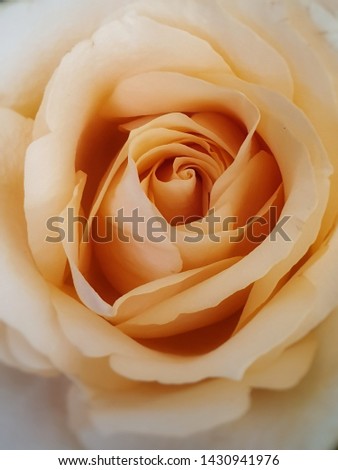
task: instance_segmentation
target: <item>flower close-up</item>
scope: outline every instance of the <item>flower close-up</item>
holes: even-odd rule
[[[334,0],[96,0],[23,0],[0,3],[0,271],[0,361],[6,365],[2,377],[15,373],[15,380],[5,380],[3,410],[25,393],[25,383],[35,387],[48,412],[66,416],[56,426],[63,427],[84,448],[282,448],[334,448],[338,441],[338,288],[338,3]],[[39,447],[47,444],[26,440],[22,431],[22,439],[11,446]],[[56,439],[52,446],[66,446]],[[24,408],[35,400],[33,393]]]

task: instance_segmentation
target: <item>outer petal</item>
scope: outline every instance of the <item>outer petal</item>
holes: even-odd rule
[[[174,25],[208,41],[217,52],[221,54],[237,76],[248,81],[266,86],[271,89],[276,90],[292,98],[293,90],[292,77],[287,63],[274,47],[267,43],[248,26],[232,17],[229,11],[224,14],[223,6],[224,0],[209,2],[201,0],[185,0],[184,4],[179,0],[174,0],[170,2],[161,2],[152,0],[140,1],[136,8],[142,12],[164,24]]]
[[[253,402],[250,410],[244,417],[233,423],[222,426],[206,433],[197,433],[188,438],[172,439],[150,436],[142,436],[135,434],[107,436],[99,435],[92,427],[78,432],[79,439],[89,448],[112,449],[134,448],[143,449],[151,448],[166,449],[287,449],[324,449],[335,448],[338,437],[338,412],[336,402],[338,390],[338,344],[336,340],[338,333],[338,309],[318,328],[318,334],[320,345],[313,367],[306,377],[297,387],[285,392],[258,391],[253,394]]]
[[[211,380],[188,386],[177,387],[163,386],[156,384],[137,384],[130,382],[117,388],[114,392],[114,400],[107,394],[79,394],[78,389],[73,389],[70,398],[70,408],[72,415],[72,425],[82,438],[86,439],[88,433],[91,434],[91,427],[96,428],[97,433],[102,436],[133,432],[152,435],[159,434],[169,436],[185,436],[191,434],[197,429],[210,429],[219,423],[231,422],[246,412],[249,405],[249,389],[244,384],[223,380]]]
[[[335,448],[338,440],[338,413],[337,404],[338,382],[338,345],[337,341],[338,329],[338,309],[317,329],[320,345],[312,369],[299,386],[284,393],[272,393],[261,391],[254,394],[252,407],[248,414],[231,427],[224,427],[215,432],[210,438],[217,447],[226,444],[231,448],[304,449],[322,449]],[[253,432],[254,425],[261,432]]]
[[[40,305],[45,305],[43,297],[43,283],[35,269],[25,239],[25,222],[23,212],[23,198],[22,179],[24,154],[31,137],[31,121],[20,116],[11,110],[0,109],[0,180],[1,188],[0,211],[1,222],[0,241],[0,294],[1,298],[0,319],[10,328],[3,332],[3,341],[8,344],[12,356],[27,369],[46,371],[53,368],[44,357],[46,352],[43,329],[48,330],[48,319],[44,318],[46,311]],[[24,333],[23,338],[18,332]]]
[[[76,44],[81,40],[89,37],[107,17],[112,16],[120,6],[128,4],[127,0],[99,0],[94,3],[90,0],[60,0],[56,2],[52,0],[39,0],[32,2],[22,2],[8,5],[0,11],[0,101],[1,105],[11,107],[31,117],[35,114],[41,100],[46,85],[61,58]]]
[[[17,366],[27,370],[43,373],[51,373],[56,369],[71,373],[82,367],[81,361],[71,346],[60,333],[56,319],[54,307],[51,303],[49,288],[37,270],[28,247],[25,221],[23,211],[23,162],[26,148],[31,138],[31,121],[10,110],[0,108],[0,183],[1,187],[0,210],[1,227],[0,234],[0,296],[1,300],[0,311],[0,334],[1,348],[0,354],[7,364]]]
[[[264,0],[257,0],[251,3],[244,0],[221,0],[225,10],[230,10],[253,29],[279,52],[287,60],[293,77],[295,88],[294,102],[301,108],[312,122],[319,134],[329,154],[335,171],[332,177],[332,189],[320,236],[316,242],[320,243],[325,236],[337,213],[336,190],[338,183],[338,145],[336,135],[336,131],[338,123],[338,102],[337,98],[338,72],[337,51],[328,45],[327,32],[318,30],[319,23],[323,30],[323,16],[323,10],[317,6],[315,1],[305,1],[309,9],[304,8],[299,2],[289,0],[274,2],[267,8]],[[337,7],[333,7],[333,2],[326,2],[334,12]],[[330,24],[325,27],[332,30],[332,15]]]

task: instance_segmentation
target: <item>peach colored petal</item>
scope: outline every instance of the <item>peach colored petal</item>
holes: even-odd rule
[[[214,220],[218,217],[219,222],[213,223],[211,218],[204,218],[185,226],[178,226],[177,231],[173,233],[172,239],[176,241],[182,257],[184,269],[192,269],[227,258],[235,256],[242,256],[246,255],[260,244],[263,240],[254,240],[251,234],[258,238],[259,227],[255,227],[249,231],[250,223],[250,219],[245,220],[242,226],[234,228],[237,216],[231,205],[227,201],[224,205],[218,208],[214,213]],[[273,225],[273,213],[268,211],[271,206],[276,207],[278,212],[283,200],[283,188],[280,186],[266,202],[251,217],[258,216],[265,220],[261,228],[265,227],[265,221],[269,227]]]
[[[253,252],[244,259],[242,263],[256,267],[246,271],[244,275],[238,271],[238,274],[234,272],[241,269],[242,262],[237,264],[223,273],[219,274],[214,279],[198,284],[199,294],[198,298],[194,295],[186,296],[184,304],[189,306],[189,310],[194,309],[207,308],[216,305],[229,295],[249,285],[252,281],[258,279],[253,277],[264,270],[269,269],[277,260],[281,260],[293,247],[293,243],[287,243],[277,242],[267,240]],[[297,151],[298,155],[302,155],[303,166],[294,170],[293,178],[297,177],[304,182],[301,186],[303,191],[308,187],[307,205],[309,206],[312,197],[312,206],[316,207],[316,196],[312,181],[312,166],[309,165],[307,153],[295,139],[290,134],[287,141],[287,132],[283,136],[284,148],[279,150],[278,158],[281,159],[283,154],[284,161],[292,155]],[[290,211],[292,217],[286,230],[291,235],[293,242],[296,240],[296,234],[300,235],[297,225],[297,213],[294,209]],[[277,149],[278,141],[278,128],[276,124],[275,135],[275,141],[270,143]],[[298,196],[296,204],[298,204],[299,219],[304,211]],[[219,289],[217,279],[217,277],[220,283],[222,278],[228,280],[224,284],[226,288]],[[267,248],[269,251],[270,258],[261,259],[261,254]],[[298,186],[293,180],[294,193],[298,191]],[[210,293],[214,291],[212,303],[209,301]],[[286,208],[293,203],[290,196],[291,201],[286,201]],[[305,184],[304,180],[306,173],[308,181]],[[200,296],[205,299],[200,305]],[[305,215],[309,211],[309,207],[306,207]],[[259,259],[259,263],[254,262],[254,258]],[[246,283],[251,276],[251,282]],[[269,137],[271,140],[272,128]],[[285,177],[287,185],[288,180]],[[303,155],[299,152],[303,151]]]
[[[161,180],[154,174],[151,180],[150,185],[152,195],[152,199],[161,213],[169,223],[177,217],[182,221],[191,216],[195,218],[203,214],[205,210],[204,195],[208,193],[208,186],[211,185],[209,177],[204,185],[200,178],[201,171],[201,164],[195,170],[192,164],[187,163],[189,170],[179,170],[172,179],[165,181]]]
[[[272,155],[263,150],[251,158],[240,174],[233,181],[229,186],[225,188],[223,193],[217,201],[217,205],[226,203],[231,205],[233,211],[231,215],[237,215],[236,225],[244,225],[251,216],[255,215],[276,190],[280,184],[280,173],[276,161]]]
[[[195,141],[201,145],[205,145],[205,136],[209,141],[213,141],[228,152],[234,159],[245,137],[244,131],[235,124],[226,114],[202,112],[204,113],[193,113],[190,117],[182,113],[174,112],[170,112],[160,116],[156,116],[152,119],[147,117],[146,122],[142,125],[137,125],[132,131],[132,138],[141,134],[146,130],[155,129],[166,129],[183,133],[187,133],[187,137],[191,139],[195,138]],[[172,142],[185,138],[183,134],[175,136],[174,133],[168,133],[166,142]],[[143,142],[147,148],[141,147],[141,153],[152,150],[153,146],[151,142]],[[131,150],[135,148],[135,160],[139,158],[140,150],[131,143]],[[129,126],[133,124],[141,123],[146,118],[140,118],[128,123]],[[125,124],[120,127],[126,127]]]
[[[102,111],[106,117],[126,117],[144,115],[151,115],[180,112],[190,113],[211,112],[224,114],[242,123],[246,128],[248,132],[256,126],[259,115],[259,109],[242,93],[234,87],[225,87],[205,81],[196,76],[192,77],[177,71],[160,71],[141,72],[131,77],[126,77],[120,81],[105,104]],[[222,75],[224,81],[228,75]],[[237,82],[237,78],[232,78]]]
[[[132,356],[133,354],[138,355],[141,351],[147,355],[146,349],[111,325],[110,325],[101,317],[95,314],[81,303],[58,289],[53,288],[51,291],[51,298],[57,312],[60,325],[66,337],[73,344],[80,350],[81,354],[90,357],[100,357],[107,356],[113,352],[123,352]]]
[[[268,364],[263,358],[251,367],[247,371],[243,378],[244,382],[255,388],[284,390],[296,386],[309,370],[312,364],[317,348],[316,334],[311,334],[302,340],[286,349]]]
[[[133,211],[137,210],[137,214],[142,221],[138,224],[135,234],[132,223],[127,222],[122,225],[122,234],[118,232],[121,230],[115,219],[112,223],[113,239],[110,243],[95,243],[95,252],[99,260],[102,269],[113,286],[120,292],[124,292],[144,283],[148,282],[159,277],[164,277],[180,271],[182,267],[182,262],[178,249],[171,243],[165,230],[160,242],[152,241],[148,235],[147,222],[149,218],[154,217],[160,218],[160,214],[145,195],[140,185],[135,164],[129,159],[125,170],[120,178],[115,177],[104,198],[98,214],[98,220],[104,222],[106,217],[117,217],[119,209],[123,211],[123,217],[132,217]]]
[[[338,229],[337,223],[323,242],[321,246],[303,266],[299,270],[296,275],[305,277],[314,290],[318,290],[316,297],[316,302],[312,309],[311,314],[307,315],[303,322],[296,331],[295,334],[290,336],[288,344],[292,344],[293,341],[296,341],[316,327],[327,317],[328,312],[334,309],[337,302],[338,296],[336,288],[338,277],[336,265],[336,258],[335,254],[338,246]]]
[[[214,264],[179,273],[163,279],[159,279],[141,286],[127,293],[119,298],[112,307],[115,314],[115,320],[118,324],[121,321],[126,321],[140,314],[150,312],[158,312],[157,318],[157,322],[162,322],[165,318],[165,312],[162,310],[163,304],[171,298],[183,293],[211,276],[228,268],[240,260],[242,258],[239,257],[235,258],[229,258]],[[173,308],[171,312],[167,311],[167,315],[177,317],[180,313]],[[194,308],[189,312],[188,308],[189,303],[187,303],[185,313],[194,313]],[[161,303],[161,309],[156,308]]]
[[[65,223],[64,226],[64,230],[66,237],[61,245],[67,258],[72,275],[73,282],[78,296],[82,301],[94,311],[104,315],[110,311],[111,306],[100,297],[100,296],[90,284],[80,270],[79,265],[79,249],[81,237],[81,233],[78,229],[80,228],[73,223],[71,225],[68,216],[69,211],[73,211],[72,220],[79,216],[81,207],[81,200],[86,180],[86,175],[81,172],[77,172],[77,178],[78,182],[74,189],[72,197],[64,209],[59,215]],[[82,226],[82,231],[87,229]],[[61,274],[65,277],[65,271]],[[72,233],[73,237],[69,238]]]
[[[216,113],[194,113],[191,118],[204,128],[203,134],[207,135],[211,132],[222,139],[223,146],[234,159],[236,157],[242,143],[245,139],[246,135],[242,128],[235,122],[225,115]],[[218,141],[212,137],[216,142]]]
[[[247,298],[251,285],[247,288],[239,291],[227,297],[217,306],[186,313],[184,307],[179,304],[179,310],[170,316],[168,314],[168,308],[164,301],[163,311],[158,308],[150,309],[146,312],[139,315],[132,319],[118,325],[119,329],[132,337],[135,337],[142,340],[147,339],[157,339],[175,336],[190,332],[199,332],[203,339],[203,333],[200,329],[229,319],[241,309]],[[224,337],[226,337],[229,329],[223,324],[224,332]],[[191,343],[191,355],[195,349]],[[189,355],[189,344],[187,350]]]

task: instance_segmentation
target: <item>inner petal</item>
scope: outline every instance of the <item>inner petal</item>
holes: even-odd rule
[[[203,197],[201,196],[203,192],[203,183],[201,177],[192,169],[185,169],[187,177],[175,178],[165,181],[161,180],[154,175],[151,181],[151,188],[154,202],[167,221],[173,225],[185,223],[186,219],[195,220],[203,216]]]

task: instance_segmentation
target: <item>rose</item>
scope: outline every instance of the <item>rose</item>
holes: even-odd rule
[[[7,333],[9,340],[8,346],[10,346],[12,354],[14,353],[18,359],[18,357],[20,355],[20,351],[22,356],[23,346],[24,341],[23,338],[19,336],[18,331],[24,332],[24,336],[28,339],[30,344],[33,343],[39,353],[43,352],[48,358],[52,360],[54,366],[56,365],[60,370],[64,370],[66,373],[74,375],[75,377],[79,377],[84,384],[88,386],[90,385],[95,386],[96,392],[97,394],[97,389],[110,386],[115,387],[121,382],[117,377],[113,377],[109,369],[106,372],[107,364],[104,360],[98,362],[97,360],[90,360],[78,355],[76,350],[73,350],[71,344],[68,343],[64,344],[64,338],[56,325],[49,325],[50,330],[53,334],[53,343],[50,345],[42,344],[42,339],[38,331],[30,332],[27,328],[29,324],[33,324],[36,331],[36,326],[39,326],[39,322],[36,318],[32,323],[32,319],[30,316],[26,325],[22,322],[23,318],[20,318],[21,321],[20,330],[16,324],[15,326],[14,320],[10,321],[6,318],[6,323]],[[62,319],[62,315],[65,313],[67,308],[69,309],[71,304],[71,297],[62,297],[59,290],[57,294],[56,294],[54,289],[52,295],[56,295],[58,296],[57,300],[53,296],[54,303],[58,302],[57,306],[59,309],[59,320],[62,328],[68,330],[63,332],[67,335],[70,340],[84,352],[83,350],[86,346],[86,348],[91,348],[90,350],[86,349],[85,353],[89,354],[94,356],[98,354],[105,356],[113,351],[108,352],[103,350],[106,348],[112,348],[109,337],[106,338],[106,344],[102,342],[104,337],[98,335],[107,335],[111,334],[112,328],[110,327],[108,333],[107,325],[99,320],[98,322],[96,317],[85,310],[81,307],[79,303],[74,303],[71,307],[75,309],[71,312],[68,312],[67,320],[69,321],[69,315],[71,314],[76,315],[76,309],[81,309],[79,317],[80,317],[80,321],[76,321],[75,325],[76,327],[76,332],[72,336],[72,330],[69,328],[73,327],[74,329],[74,324],[65,324],[65,318]],[[197,384],[192,387],[189,387],[188,392],[182,387],[173,389],[161,386],[152,387],[148,387],[144,385],[140,384],[138,390],[146,391],[148,395],[147,398],[152,397],[156,398],[157,400],[161,399],[165,401],[168,396],[171,401],[176,394],[181,395],[180,401],[181,399],[184,403],[184,393],[187,393],[188,400],[189,399],[194,396],[194,393],[198,393],[201,388],[205,387],[206,391],[211,398],[213,393],[217,396],[217,395],[221,390],[222,396],[222,401],[224,401],[224,393],[229,393],[233,390],[237,388],[237,393],[240,392],[240,388],[238,388],[238,385],[242,385],[242,386],[247,384],[264,386],[268,385],[263,382],[267,380],[266,376],[270,369],[267,369],[265,363],[265,367],[262,369],[265,374],[265,378],[261,371],[252,371],[246,376],[244,381],[240,384],[224,380],[220,381],[211,381],[204,384]],[[28,229],[32,230],[32,225],[34,225],[30,219],[32,216],[36,216],[37,212],[36,207],[29,213],[31,208],[29,202],[32,202],[32,186],[29,182],[30,173],[29,172],[29,164],[31,164],[34,159],[34,143],[36,143],[35,148],[42,142],[37,140],[35,135],[35,142],[31,145],[26,153],[26,212],[28,224]],[[304,373],[310,357],[311,346],[311,342],[307,341],[297,345],[293,350],[289,348],[281,359],[282,366],[285,359],[286,353],[290,354],[294,354],[294,350],[298,348],[299,353],[299,347],[305,359],[305,368],[303,363],[303,368],[298,364],[296,369],[296,377],[291,377],[291,385],[293,381],[299,379],[299,374]],[[315,262],[311,259],[308,261],[308,265],[304,264],[304,272],[310,274],[310,280],[311,276],[316,276],[316,271],[320,269],[324,266],[328,269],[328,277],[332,273],[332,269],[329,264],[327,258],[328,253],[323,252],[325,253],[318,257],[319,261]],[[45,359],[35,352],[30,351],[30,355],[27,354],[28,344],[24,344],[26,349],[25,353],[25,357],[20,359],[20,362],[22,362],[24,358],[26,365],[32,368],[41,369],[48,369],[49,366]],[[90,345],[86,339],[87,345],[79,344],[80,338],[78,337],[79,327],[84,328],[88,327],[87,322],[92,322],[94,326],[95,338],[90,337]],[[297,280],[297,276],[295,276],[285,285],[282,298],[286,302],[287,301],[291,302],[291,306],[294,308],[295,302],[295,298],[291,294],[294,287],[292,280]],[[35,258],[38,263],[45,262],[46,258],[45,256],[40,257],[38,252],[42,247],[40,239],[37,244],[31,233],[30,242],[30,247],[34,254]],[[331,304],[333,307],[335,304],[335,299],[330,298],[329,302],[324,304],[324,303],[320,296],[317,300],[320,307],[320,313],[324,316],[329,312]],[[122,344],[118,344],[117,361],[117,363],[111,365],[117,369],[123,376],[128,368],[129,367],[124,367],[123,370],[119,370],[118,361],[119,357],[118,354],[123,353],[123,348],[130,347],[127,343]],[[18,204],[14,197],[19,196],[17,187],[13,190],[11,179],[7,178],[9,187],[7,192],[12,191],[11,197],[8,203],[14,204]],[[17,141],[21,142],[25,151],[26,144],[25,139],[22,137],[14,139],[12,135],[8,144],[7,151],[12,155],[9,145]],[[319,285],[320,284],[315,277],[316,283],[321,296],[327,293],[333,291],[330,285],[327,286],[327,291],[324,290],[324,287]],[[94,375],[90,368],[93,367],[97,368],[98,364],[102,367],[104,372],[104,377],[102,377],[103,374],[99,372],[98,377],[94,377]],[[301,337],[317,323],[322,319],[320,318],[316,318],[314,323],[310,324],[305,330],[303,329],[299,334],[298,332],[298,337]],[[43,120],[45,113],[42,106],[40,113],[40,123],[39,121],[39,117],[36,121],[35,129],[39,129],[39,125],[43,124]],[[326,220],[326,224],[322,223],[321,235],[322,238],[324,238],[329,230],[329,224]],[[318,231],[313,220],[312,223],[307,225],[310,227],[310,235],[316,237]],[[323,197],[324,203],[322,201],[323,208],[322,206],[320,214],[315,214],[318,216],[314,219],[318,219],[321,223],[322,221],[322,212],[328,207],[326,203],[325,197]],[[66,349],[65,357],[61,357],[61,347],[57,345],[57,341],[62,342],[62,348],[68,347],[68,352]],[[273,312],[273,300],[277,298],[278,300],[278,293],[271,302],[267,303],[269,313]],[[26,126],[28,127],[30,124],[22,121],[22,125],[19,127],[23,128],[23,134],[28,133]],[[263,323],[263,327],[267,328],[265,325],[266,320],[264,317],[264,311],[261,311],[259,317]],[[98,347],[96,343],[99,337],[101,344],[102,350],[98,352],[98,350],[93,351],[93,349]],[[50,274],[55,275],[55,259],[57,257],[56,255],[51,264],[52,270]],[[242,331],[250,331],[250,326],[256,322],[252,320]],[[5,112],[7,121],[8,121],[9,117],[13,120],[19,119]],[[166,370],[165,374],[167,378],[162,378],[162,380],[166,380],[171,381],[170,374],[168,374],[168,370]],[[68,139],[72,141],[69,135],[67,141],[65,141],[59,137],[57,143],[61,142],[63,144],[68,142]],[[135,421],[130,423],[126,423],[134,430],[136,430]],[[18,167],[14,165],[14,174],[13,176],[17,177],[18,173]],[[229,419],[234,417],[233,416],[226,416],[221,416],[220,419],[223,420]],[[88,377],[87,378],[83,371],[84,363],[88,372]],[[43,312],[44,313],[42,321],[46,323],[46,309],[44,309]],[[50,88],[55,94],[55,84],[54,85],[52,81]],[[48,252],[52,252],[59,248],[55,246],[55,250],[48,246]],[[103,401],[103,395],[101,390],[100,399],[95,403]],[[114,394],[114,400],[116,400],[119,395],[117,390]],[[24,261],[22,254],[23,253],[19,253],[20,262]],[[38,286],[34,286],[34,290],[30,289],[29,295],[32,296],[31,292],[36,290]],[[288,338],[291,343],[296,341],[297,335],[296,338]],[[243,402],[239,403],[239,407],[243,412]],[[38,300],[41,301],[42,297],[42,293],[40,290]],[[322,184],[317,186],[322,186],[326,179],[326,175],[324,175]],[[32,311],[28,310],[30,315],[36,314],[36,311]],[[50,165],[49,168],[55,171],[55,165]],[[21,106],[24,107],[23,103],[16,103],[17,107]],[[15,279],[16,282],[20,282],[20,277],[19,279],[16,274]],[[239,412],[236,407],[232,406],[235,412],[235,414]],[[300,292],[300,288],[303,286],[297,286],[296,292]],[[49,108],[50,116],[53,121],[53,114]],[[305,201],[301,200],[301,206],[304,210],[304,202]],[[240,338],[241,334],[242,333],[238,333],[234,338]],[[249,94],[251,88],[247,88],[249,89],[245,89],[246,93]],[[76,270],[73,266],[74,279],[76,275]],[[334,245],[329,245],[330,249],[334,251]],[[306,305],[302,305],[302,309],[306,312]],[[138,412],[142,411],[142,408],[138,406],[138,409],[134,412],[139,411]],[[190,419],[187,422],[191,428],[192,423]],[[71,121],[78,125],[78,121],[74,119]],[[9,171],[6,172],[6,177],[11,176]],[[155,359],[150,355],[149,361],[153,361]],[[143,368],[141,371],[141,376],[146,372]],[[60,303],[64,301],[64,305],[60,309]],[[301,190],[305,191],[307,189],[304,185]],[[288,287],[291,288],[291,293],[286,290]],[[236,354],[238,355],[239,349],[236,348]],[[264,80],[267,80],[266,74],[264,74]],[[52,320],[52,314],[47,319]],[[114,382],[111,386],[109,382],[112,380]],[[70,174],[67,170],[65,177]],[[214,392],[211,388],[216,385]],[[281,100],[278,104],[282,105],[283,101]],[[7,240],[7,248],[10,241],[11,240]],[[295,262],[295,260],[290,260],[291,264]],[[40,265],[41,270],[46,267]],[[29,285],[25,279],[25,286]],[[128,385],[122,382],[121,386]],[[192,368],[189,367],[188,371],[191,372]],[[116,341],[121,338],[121,336],[116,338]],[[67,160],[63,163],[67,166]],[[65,290],[65,286],[62,286],[62,290]],[[278,111],[282,113],[283,109],[281,109]],[[311,110],[307,109],[309,115]],[[255,359],[255,357],[251,357],[250,360]],[[214,415],[211,415],[211,418],[214,419]],[[59,71],[62,71],[62,67],[60,67]],[[260,102],[260,106],[265,103]],[[16,224],[21,222],[16,220]],[[45,272],[46,279],[48,273]],[[304,292],[302,292],[302,300],[303,298]],[[290,376],[285,378],[290,380]],[[158,419],[156,415],[153,419]],[[314,170],[318,171],[317,166]],[[10,209],[7,205],[6,210]],[[20,187],[21,183],[19,182],[18,186]],[[318,247],[320,244],[318,241],[317,243]],[[229,410],[224,410],[228,413],[229,413]],[[256,100],[259,98],[255,95]],[[287,346],[284,344],[283,349]],[[165,29],[163,25],[161,29]],[[54,175],[50,175],[51,179]],[[51,189],[49,186],[49,190],[53,189],[53,186]],[[9,327],[13,327],[12,331]],[[141,379],[147,378],[143,376]],[[232,379],[239,377],[231,377]],[[286,385],[290,385],[290,382],[286,384]],[[123,414],[123,418],[125,418],[125,414]],[[33,194],[33,197],[36,196],[36,194]],[[13,253],[13,257],[15,260],[14,253]],[[132,373],[137,373],[137,370]],[[151,414],[148,417],[150,420]],[[57,81],[57,74],[55,79]],[[291,106],[289,110],[293,109]],[[12,125],[14,128],[14,121]],[[52,148],[47,151],[50,152]],[[102,331],[98,329],[101,327]],[[126,341],[125,336],[123,340]],[[236,373],[239,372],[237,368]],[[16,123],[17,127],[20,126]],[[28,136],[27,140],[29,140],[29,135]],[[270,96],[273,96],[270,92]],[[300,132],[299,128],[297,132]],[[16,184],[16,181],[12,182]],[[187,301],[186,297],[184,301]],[[35,337],[31,335],[37,335]],[[229,342],[226,344],[230,344],[230,340]],[[116,347],[115,343],[113,347]],[[188,380],[186,377],[184,380]],[[282,386],[285,386],[285,382]],[[242,400],[244,397],[242,394]],[[116,418],[115,420],[115,426],[116,424]],[[155,424],[153,421],[153,427]],[[226,16],[223,20],[225,21]],[[161,371],[158,372],[160,375]],[[235,82],[238,84],[240,82]],[[46,104],[47,97],[45,101]],[[308,126],[308,131],[310,130]],[[39,163],[41,164],[41,159]],[[51,199],[53,202],[53,197]],[[300,356],[302,359],[302,354]],[[209,365],[212,363],[210,361]],[[89,382],[94,382],[92,384]],[[280,386],[281,384],[276,384]],[[328,214],[328,211],[325,212]],[[39,228],[39,225],[36,226]],[[50,338],[47,339],[50,341]],[[276,364],[273,365],[276,367]],[[133,393],[133,390],[130,391]],[[48,97],[48,93],[46,96]],[[311,140],[309,136],[309,140]],[[314,162],[312,162],[314,166]],[[308,199],[306,202],[308,203]],[[166,365],[164,362],[164,366]],[[195,378],[193,381],[197,379]],[[313,154],[313,148],[312,151]],[[46,333],[46,327],[45,330]],[[48,327],[47,330],[48,333]],[[242,338],[243,341],[243,335]],[[115,360],[116,363],[116,357]],[[129,366],[130,369],[130,363]]]
[[[28,42],[25,30],[7,50],[7,71],[3,77],[3,104],[33,119],[35,123],[12,111],[2,110],[3,206],[1,216],[4,222],[2,270],[6,275],[2,300],[3,359],[8,363],[36,372],[63,371],[87,392],[72,395],[73,420],[88,418],[78,429],[83,438],[90,423],[105,433],[128,431],[183,435],[237,419],[248,410],[250,388],[283,389],[295,386],[308,370],[314,356],[314,330],[338,304],[333,281],[336,272],[334,257],[337,251],[335,192],[335,158],[336,94],[330,80],[336,57],[317,37],[315,43],[325,65],[309,50],[293,24],[285,23],[285,16],[297,24],[300,7],[278,2],[275,6],[257,2],[243,7],[231,2],[210,5],[190,1],[182,12],[181,3],[138,2],[118,11],[116,2],[101,2],[87,30],[73,18],[68,29],[51,36],[50,25],[58,25],[52,2],[40,2],[39,7],[13,6],[2,12],[5,25],[13,14],[13,22],[28,8],[32,23],[43,22]],[[270,218],[266,208],[273,203],[287,219],[284,238],[267,238],[257,246],[221,239],[228,252],[218,252],[220,244],[211,244],[208,226],[202,243],[165,242],[123,245],[119,238],[109,245],[96,244],[89,257],[85,244],[80,251],[67,238],[63,244],[46,241],[48,223],[54,216],[81,215],[80,208],[98,216],[99,224],[109,214],[137,207],[148,221],[151,207],[140,190],[136,202],[128,188],[137,189],[135,170],[151,134],[157,149],[181,139],[194,163],[194,174],[179,166],[181,181],[204,176],[203,189],[209,185],[211,157],[225,160],[236,157],[233,166],[234,186],[227,170],[217,175],[210,198],[223,218],[230,214],[221,197],[238,206],[231,214],[246,214],[234,234],[248,233],[250,216]],[[252,185],[259,169],[274,172],[273,185],[266,188],[264,178],[256,188],[262,199],[253,198],[246,213],[240,201],[239,177]],[[115,122],[131,133],[114,166],[110,167],[110,152],[120,150],[108,133],[123,140]],[[94,148],[101,160],[99,176],[86,157]],[[36,41],[42,49],[39,55],[34,49],[31,62],[22,64],[19,50],[25,56]],[[164,211],[163,188],[151,191],[154,202]],[[120,268],[121,279],[103,263],[108,259]],[[301,33],[312,42],[314,31],[302,24]],[[63,55],[77,41],[78,45],[64,58],[52,76],[52,72]],[[136,269],[129,263],[139,261],[141,247],[148,249]],[[115,288],[117,300],[111,299],[106,280]],[[233,132],[224,136],[218,129],[226,124]],[[252,57],[270,64],[262,71]],[[199,149],[208,141],[207,162]],[[206,215],[194,206],[187,215]],[[218,333],[221,319],[229,337]],[[80,173],[73,172],[76,149]],[[155,267],[149,255],[160,252]],[[208,337],[211,342],[202,349],[200,339]],[[124,169],[126,154],[135,159]],[[92,199],[102,180],[94,209]],[[79,42],[96,30],[93,40]],[[63,8],[77,10],[77,1]],[[240,319],[231,315],[244,307]],[[277,190],[282,180],[285,197]],[[64,273],[68,261],[72,276]],[[41,104],[44,84],[49,82]],[[138,115],[150,116],[140,123]],[[41,46],[43,32],[49,31]],[[104,16],[107,24],[99,26]]]

